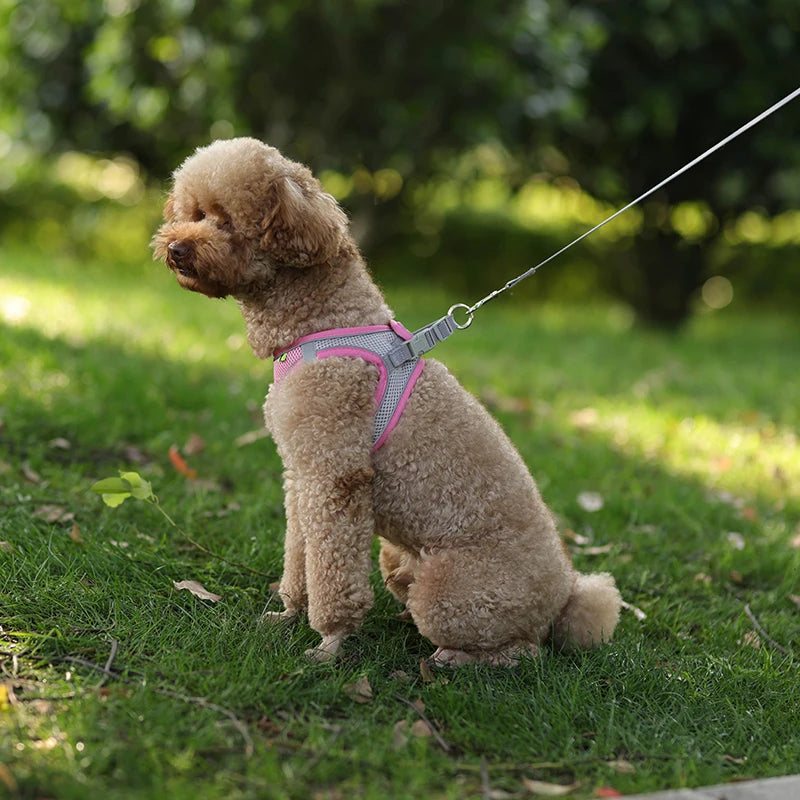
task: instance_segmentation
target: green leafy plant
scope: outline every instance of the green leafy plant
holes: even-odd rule
[[[90,487],[90,491],[100,494],[104,503],[110,507],[117,507],[130,497],[146,501],[157,507],[174,526],[174,523],[158,504],[158,500],[152,489],[152,485],[135,472],[121,472],[119,478],[106,478],[98,481]]]
[[[121,472],[118,478],[111,477],[99,480],[92,485],[89,490],[100,495],[104,503],[110,507],[115,508],[119,506],[129,498],[145,501],[158,510],[176,531],[193,546],[209,556],[251,573],[267,577],[272,576],[243,564],[226,558],[210,550],[189,536],[172,518],[162,507],[152,489],[152,484],[133,471]]]

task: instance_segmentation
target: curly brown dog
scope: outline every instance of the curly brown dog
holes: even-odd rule
[[[337,339],[328,351],[309,354],[306,342],[318,347],[324,335],[346,337],[364,331],[403,342],[408,339],[370,277],[340,207],[304,166],[284,158],[277,150],[253,139],[239,137],[198,149],[176,172],[164,213],[166,221],[153,238],[155,256],[165,261],[182,287],[213,297],[234,296],[242,311],[252,352],[261,359],[279,356],[263,412],[283,462],[287,526],[284,571],[279,590],[286,609],[271,618],[288,619],[304,611],[323,642],[310,654],[321,661],[335,656],[346,636],[358,628],[374,599],[369,582],[373,536],[381,537],[380,568],[388,588],[406,607],[421,633],[437,646],[435,662],[453,665],[474,662],[511,665],[523,654],[537,655],[539,644],[551,636],[557,646],[590,647],[610,638],[619,618],[621,599],[610,574],[582,575],[575,570],[555,528],[554,521],[522,459],[497,423],[436,359],[420,360],[376,446],[376,407],[386,393],[387,359],[347,347],[350,339]]]

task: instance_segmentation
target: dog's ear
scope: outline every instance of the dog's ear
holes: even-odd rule
[[[315,180],[297,181],[290,177],[285,176],[275,180],[269,187],[266,212],[261,223],[262,232],[261,245],[274,261],[287,266],[306,267],[328,262],[336,256],[346,235],[347,217],[332,196],[323,192]]]
[[[164,204],[163,213],[164,219],[169,222],[174,222],[176,214],[174,195],[171,192],[166,199]]]

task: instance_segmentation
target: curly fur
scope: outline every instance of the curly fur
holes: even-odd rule
[[[381,539],[380,567],[388,588],[406,607],[421,633],[438,648],[434,655],[439,664],[487,663],[511,665],[523,654],[534,655],[551,632],[558,646],[591,647],[609,639],[618,621],[621,600],[611,575],[578,575],[559,537],[552,517],[522,459],[497,423],[439,362],[429,358],[399,422],[384,446],[372,454],[372,435],[377,369],[358,358],[330,358],[303,365],[268,393],[263,412],[283,462],[287,526],[284,571],[279,590],[286,610],[275,618],[284,620],[304,611],[323,642],[311,655],[322,660],[335,656],[344,637],[358,628],[373,601],[369,580],[373,536]],[[253,139],[239,138],[202,147],[175,171],[173,188],[165,206],[165,222],[153,239],[155,255],[165,261],[183,287],[213,297],[233,296],[239,302],[254,355],[265,359],[303,335],[333,328],[387,324],[393,315],[369,276],[342,211],[305,167],[282,157],[278,151]]]

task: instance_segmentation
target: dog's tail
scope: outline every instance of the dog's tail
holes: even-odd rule
[[[556,647],[569,649],[590,648],[610,640],[619,619],[622,599],[612,576],[608,573],[578,574],[571,594],[565,606],[553,626],[553,642]]]

